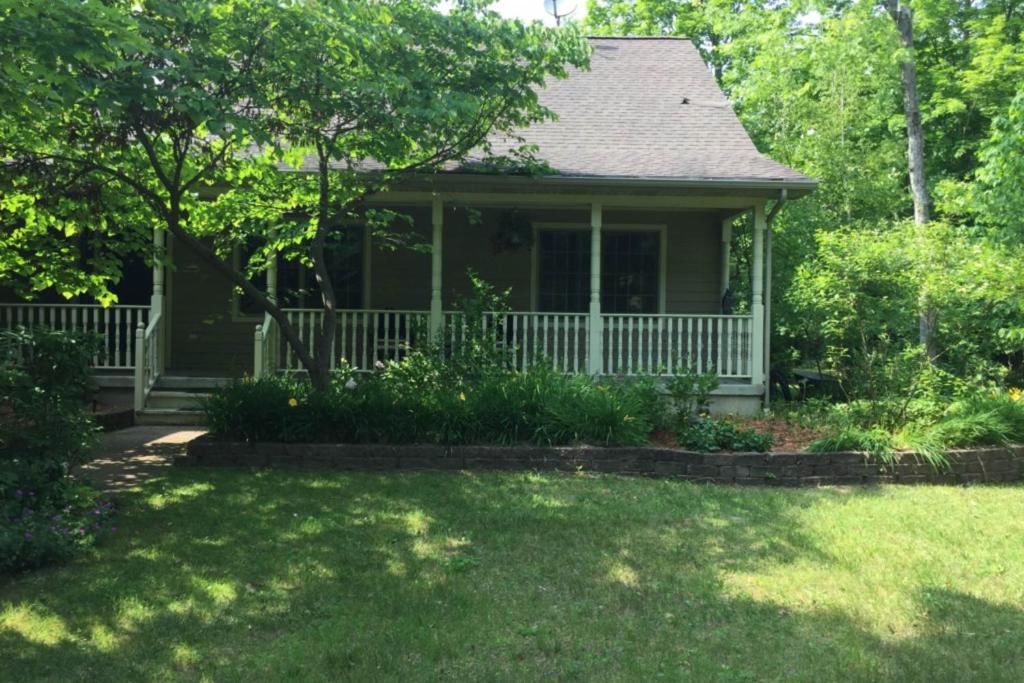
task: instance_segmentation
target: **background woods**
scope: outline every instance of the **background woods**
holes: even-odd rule
[[[692,36],[761,151],[821,181],[815,195],[789,205],[775,223],[773,367],[823,366],[839,377],[850,392],[868,391],[863,375],[875,354],[916,346],[920,338],[918,313],[932,311],[931,352],[939,366],[967,379],[1020,381],[1022,336],[1021,260],[1024,128],[1022,77],[1024,70],[1024,3],[924,0],[889,5],[872,2],[703,2],[590,0],[586,22],[589,33]],[[908,114],[904,96],[907,65],[916,70],[917,105],[923,137],[913,148],[924,161],[908,173]]]

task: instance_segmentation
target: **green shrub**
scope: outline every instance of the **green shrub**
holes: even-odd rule
[[[327,391],[313,392],[305,381],[283,377],[236,381],[215,392],[205,403],[206,422],[217,436],[253,441],[382,443],[497,444],[534,443],[549,445],[582,442],[601,444],[632,445],[645,443],[657,418],[649,413],[663,410],[655,392],[648,383],[602,382],[588,376],[570,376],[556,372],[548,366],[537,366],[525,372],[491,368],[483,373],[478,366],[470,379],[438,357],[413,352],[406,358],[370,373],[354,376],[340,375]]]
[[[96,427],[82,406],[93,390],[87,369],[100,341],[93,335],[71,334],[39,328],[30,331],[17,330],[0,334],[0,518],[6,522],[0,529],[0,572],[21,570],[68,558],[91,542],[107,528],[112,506],[99,500],[94,492],[76,482],[70,475],[71,468],[85,459],[95,441]]]
[[[727,451],[756,452],[768,452],[774,443],[771,435],[760,433],[754,430],[739,428],[727,421],[708,417],[700,417],[683,427],[678,434],[678,442],[681,447],[690,450],[704,452]]]
[[[0,515],[6,522],[0,526],[0,574],[26,570],[58,562],[66,561],[104,536],[117,531],[113,523],[114,507],[111,502],[103,500],[95,490],[77,483],[69,477],[63,477],[38,488],[23,487],[19,484],[0,484],[4,496],[0,501]],[[13,476],[16,482],[18,473],[5,465],[0,465],[0,481],[7,481]]]
[[[715,373],[700,373],[685,364],[680,363],[676,373],[666,380],[665,386],[672,403],[672,407],[679,419],[685,419],[707,411],[709,405],[711,394],[719,385],[719,379]]]

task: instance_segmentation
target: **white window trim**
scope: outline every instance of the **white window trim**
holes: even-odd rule
[[[605,232],[622,232],[626,231],[655,232],[659,233],[659,258],[657,314],[664,314],[666,310],[667,272],[667,224],[614,223],[602,225],[602,239]],[[581,231],[589,234],[592,228],[587,222],[534,222],[533,227],[533,245],[531,252],[530,304],[532,312],[538,311],[539,284],[539,231],[563,230]]]

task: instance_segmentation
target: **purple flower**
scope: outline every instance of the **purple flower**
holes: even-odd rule
[[[18,497],[22,497],[23,495],[23,494],[22,490],[19,489],[15,491],[15,496]]]
[[[33,537],[31,533],[26,531],[24,534],[24,538],[27,540],[31,540]]]
[[[112,526],[110,529],[110,530],[112,533],[117,531],[117,527],[116,526]]]

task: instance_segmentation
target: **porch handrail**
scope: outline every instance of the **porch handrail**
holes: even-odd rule
[[[149,305],[126,305],[118,304],[107,306],[99,304],[65,303],[50,304],[46,303],[21,302],[0,304],[0,329],[10,330],[20,326],[28,329],[43,326],[56,330],[96,333],[104,337],[104,343],[91,361],[94,368],[108,370],[127,370],[135,367],[133,336],[138,324],[147,322],[150,310]]]
[[[140,321],[136,329],[135,340],[134,405],[135,411],[143,411],[147,399],[163,370],[161,361],[159,340],[163,330],[163,316],[159,310],[154,313],[145,328]]]
[[[253,377],[256,379],[273,374],[277,371],[279,356],[279,327],[274,317],[267,313],[262,323],[256,326],[254,338],[254,368]]]

